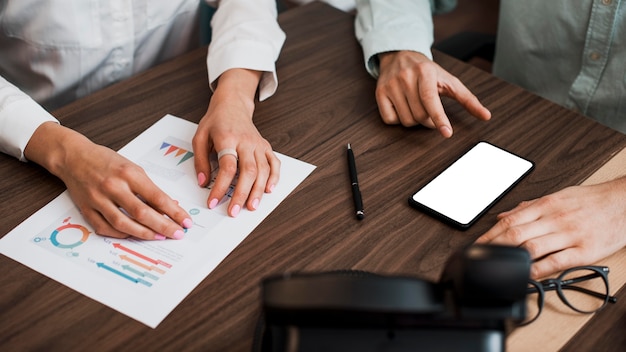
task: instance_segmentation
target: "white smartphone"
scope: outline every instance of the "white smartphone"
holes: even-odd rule
[[[410,205],[461,229],[467,229],[497,201],[534,168],[534,163],[485,141],[482,140],[409,198]]]

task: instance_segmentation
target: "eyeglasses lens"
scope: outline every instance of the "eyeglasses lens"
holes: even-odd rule
[[[561,279],[561,294],[566,303],[579,312],[590,313],[597,311],[605,305],[608,295],[608,285],[604,278],[599,272],[588,269],[575,270],[565,274]]]
[[[540,308],[543,303],[541,301],[541,297],[536,285],[529,283],[528,286],[529,290],[526,296],[526,315],[524,320],[520,323],[523,325],[528,324],[533,321],[539,316],[540,312]]]

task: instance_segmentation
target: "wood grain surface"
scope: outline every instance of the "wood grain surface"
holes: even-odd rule
[[[218,266],[156,329],[151,329],[20,264],[1,255],[0,298],[0,350],[120,350],[145,351],[155,350],[250,351],[259,305],[259,282],[265,276],[282,272],[342,269],[361,269],[380,273],[405,274],[437,281],[449,254],[467,245],[495,223],[495,215],[527,199],[531,199],[583,181],[626,145],[625,136],[456,60],[436,53],[435,60],[462,80],[494,114],[491,122],[477,121],[452,100],[443,99],[456,134],[449,140],[428,129],[383,125],[374,98],[375,80],[365,72],[361,49],[354,36],[353,17],[322,4],[312,4],[282,13],[278,18],[288,37],[277,65],[279,86],[274,97],[258,104],[254,119],[259,130],[277,151],[316,165],[317,169]],[[87,135],[92,140],[118,150],[168,112],[197,123],[204,113],[210,96],[205,62],[206,48],[200,48],[119,84],[110,87],[53,112],[62,123]],[[407,197],[479,140],[486,140],[536,162],[536,169],[467,231],[458,231],[407,206]],[[63,191],[63,184],[35,164],[24,164],[2,154],[0,158],[0,235],[4,235]],[[354,217],[345,153],[346,143],[351,143],[355,153],[366,215],[362,222]],[[605,310],[591,321],[593,331],[609,331],[612,323],[625,317]]]

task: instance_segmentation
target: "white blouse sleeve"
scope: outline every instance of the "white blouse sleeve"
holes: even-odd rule
[[[24,154],[25,147],[37,128],[43,123],[49,121],[58,122],[55,118],[29,96],[10,83],[2,77],[0,77],[0,151],[18,158],[22,161],[26,161]]]
[[[263,100],[273,95],[277,88],[278,83],[275,65],[286,36],[279,26],[277,20],[277,9],[275,0],[220,0],[218,4],[218,8],[212,19],[212,37],[207,56],[207,66],[210,86],[214,90],[218,77],[226,71],[233,68],[244,68],[263,72],[259,86],[259,99]]]

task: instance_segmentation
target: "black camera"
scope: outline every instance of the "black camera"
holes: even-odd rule
[[[293,273],[270,277],[262,280],[262,310],[253,349],[263,352],[354,351],[504,351],[506,335],[511,327],[525,318],[525,301],[531,261],[528,252],[520,248],[488,245],[474,245],[456,253],[449,259],[439,282],[409,277],[381,275],[359,271],[338,271],[315,273]]]

